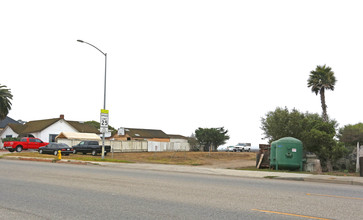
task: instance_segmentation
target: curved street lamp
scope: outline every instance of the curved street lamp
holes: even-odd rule
[[[105,66],[104,83],[104,100],[103,109],[106,110],[106,78],[107,62],[107,53],[105,53],[95,46],[89,43],[82,40],[77,40],[77,42],[84,43],[85,43],[93,47],[103,54],[105,57]],[[102,159],[104,159],[105,147],[104,143],[105,139],[105,133],[103,130],[102,134],[103,132],[102,143]]]

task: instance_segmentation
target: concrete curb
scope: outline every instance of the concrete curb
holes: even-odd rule
[[[300,181],[312,182],[342,184],[363,186],[363,177],[320,175],[308,174],[288,173],[280,172],[258,171],[239,170],[215,168],[211,168],[191,166],[176,165],[154,164],[130,163],[97,162],[89,161],[68,160],[68,159],[57,160],[50,158],[25,157],[13,156],[4,156],[3,159],[16,160],[22,160],[42,162],[57,163],[65,163],[83,165],[99,165],[107,167],[123,168],[127,168],[143,170],[165,171],[169,172],[188,173],[195,173],[207,175],[232,176],[236,177],[249,178],[267,178],[279,180]]]

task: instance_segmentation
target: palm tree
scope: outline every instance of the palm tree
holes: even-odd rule
[[[11,101],[13,96],[10,91],[10,89],[7,89],[5,85],[0,85],[0,120],[4,120],[7,115],[9,111],[10,109],[11,111]]]
[[[327,106],[325,100],[325,90],[334,90],[334,88],[336,81],[337,81],[331,68],[325,65],[323,66],[317,66],[315,70],[311,71],[310,74],[308,81],[308,87],[311,87],[311,91],[318,95],[318,93],[320,93],[322,109],[323,111],[323,117],[324,121],[328,121],[327,108]]]

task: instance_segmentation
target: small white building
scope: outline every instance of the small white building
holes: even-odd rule
[[[56,138],[56,142],[60,143],[64,143],[70,146],[72,146],[76,145],[82,141],[87,140],[99,141],[102,139],[97,134],[93,133],[88,133],[70,132],[61,132]]]

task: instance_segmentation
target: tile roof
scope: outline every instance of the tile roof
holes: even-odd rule
[[[7,125],[12,129],[12,130],[18,134],[20,134],[24,129],[24,125],[20,124],[11,123]]]
[[[88,124],[77,122],[79,121],[65,121],[67,122],[73,127],[77,130],[82,133],[92,133],[101,134],[101,132],[96,128]]]
[[[128,128],[125,128],[125,134],[126,134],[134,138],[169,138],[169,136],[162,131],[161,130],[147,129]]]
[[[22,134],[37,132],[41,131],[58,121],[61,119],[59,118],[55,118],[51,119],[39,120],[34,121],[30,121],[25,124],[24,125],[24,129],[22,132]]]

